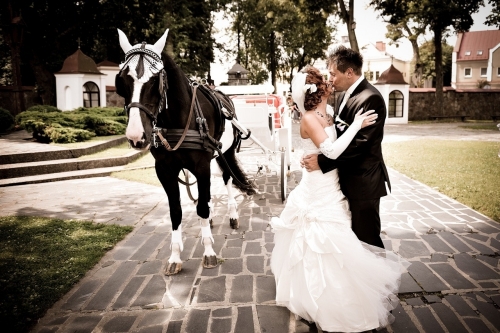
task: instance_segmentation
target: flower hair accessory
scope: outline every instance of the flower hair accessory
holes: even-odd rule
[[[317,87],[316,84],[305,84],[303,88],[303,92],[306,94],[308,91],[309,89],[309,93],[313,93],[317,91]]]

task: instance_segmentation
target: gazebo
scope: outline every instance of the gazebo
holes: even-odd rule
[[[387,106],[387,113],[386,124],[408,124],[408,117],[409,109],[408,111],[409,99],[409,84],[405,81],[402,73],[392,65],[387,70],[382,73],[375,85],[375,87],[379,90],[383,97]]]
[[[80,107],[89,107],[106,106],[106,75],[98,70],[94,60],[87,56],[79,49],[75,53],[66,58],[60,71],[54,74],[56,78],[57,107],[64,111],[71,110]]]
[[[248,71],[237,62],[233,65],[233,66],[228,72],[228,85],[246,85],[250,84],[250,80],[248,78]]]

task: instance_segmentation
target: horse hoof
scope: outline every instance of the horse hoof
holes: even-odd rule
[[[233,229],[238,229],[239,227],[239,223],[238,219],[236,219],[230,218],[230,227]]]
[[[168,263],[164,273],[168,276],[173,275],[174,275],[180,272],[182,268],[182,263],[177,263],[173,262],[175,263]]]
[[[204,256],[203,261],[203,267],[206,268],[213,268],[217,267],[218,264],[217,257],[214,255],[210,256]]]

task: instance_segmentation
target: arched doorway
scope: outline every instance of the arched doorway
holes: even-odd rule
[[[88,81],[83,86],[83,106],[86,107],[96,107],[100,106],[100,99],[99,88],[94,82]]]

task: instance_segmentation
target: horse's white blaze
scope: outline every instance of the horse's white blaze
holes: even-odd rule
[[[234,192],[234,190],[232,186],[232,177],[230,177],[226,186],[227,191],[228,195],[228,209],[229,217],[233,219],[238,219],[239,217],[237,210],[237,203],[235,199]]]
[[[143,127],[140,114],[140,110],[136,107],[132,107],[129,111],[129,118],[127,127],[126,132],[126,137],[130,140],[134,142],[134,146],[138,142],[143,140],[144,127]],[[140,94],[142,89],[143,83],[139,82],[134,79],[134,84],[133,93],[132,97],[131,102],[140,102]]]

